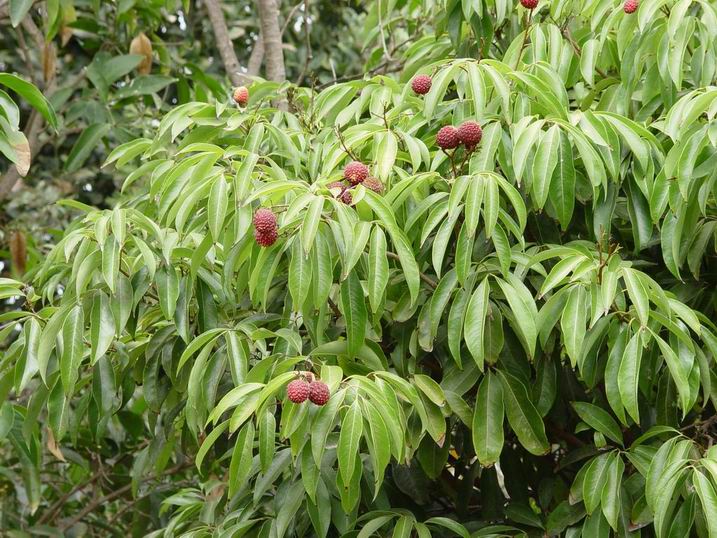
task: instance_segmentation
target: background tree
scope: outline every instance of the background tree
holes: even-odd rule
[[[57,237],[57,244],[20,278],[0,280],[0,296],[24,307],[0,315],[0,338],[7,346],[0,361],[0,449],[4,495],[0,523],[16,534],[195,536],[459,535],[467,536],[717,536],[717,457],[714,448],[717,334],[714,318],[715,129],[715,4],[698,1],[590,2],[377,2],[331,13],[355,18],[339,39],[313,47],[319,24],[285,42],[286,78],[311,84],[255,80],[245,107],[228,103],[229,86],[201,86],[217,64],[173,76],[166,97],[185,80],[194,93],[144,116],[149,94],[136,98],[137,117],[126,129],[142,129],[112,150],[103,170],[122,180],[120,191],[106,208],[66,201],[79,214]],[[362,57],[360,76],[319,63],[335,49],[341,58]],[[118,93],[144,80],[127,72]],[[308,41],[301,63],[289,50]],[[256,34],[269,28],[255,16]]]

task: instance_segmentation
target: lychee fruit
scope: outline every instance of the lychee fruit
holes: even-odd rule
[[[233,98],[236,103],[241,106],[245,106],[248,102],[249,98],[249,92],[247,87],[243,86],[240,86],[234,89]]]
[[[525,8],[531,10],[532,10],[536,8],[538,4],[538,0],[520,0],[521,5]]]
[[[411,83],[411,87],[414,92],[419,95],[423,95],[427,94],[430,90],[432,85],[432,80],[430,76],[423,74],[419,74],[413,78]]]
[[[287,395],[290,401],[296,404],[304,402],[310,396],[310,385],[304,379],[297,379],[290,382],[287,386]]]
[[[343,182],[339,181],[335,181],[330,183],[326,185],[326,188],[331,191],[339,190],[335,197],[339,197],[342,194],[346,187],[346,186]]]
[[[262,233],[266,233],[273,230],[276,230],[277,226],[277,220],[275,214],[270,209],[264,208],[260,208],[254,213],[253,222],[254,226],[257,232]]]
[[[458,135],[461,142],[469,149],[473,149],[482,140],[482,130],[479,124],[474,121],[466,121],[458,127]]]
[[[353,199],[350,190],[346,189],[340,194],[339,198],[344,204],[348,205],[352,205]]]
[[[444,150],[448,149],[452,149],[456,148],[460,144],[460,140],[459,136],[458,131],[455,127],[451,126],[444,126],[437,132],[436,142],[439,147]]]
[[[254,236],[257,243],[258,244],[263,247],[268,247],[274,244],[278,237],[277,229],[273,229],[267,232],[261,232],[258,230],[254,230]]]
[[[368,177],[368,178],[364,180],[363,185],[368,189],[378,194],[382,194],[384,191],[384,185],[377,179],[372,177]]]
[[[367,178],[369,174],[369,168],[364,164],[360,162],[356,161],[352,161],[345,167],[344,172],[344,179],[348,180],[352,185],[356,185],[363,182]]]
[[[328,386],[324,383],[320,381],[314,380],[309,385],[309,400],[313,403],[317,405],[322,406],[326,404],[330,396],[330,392]]]
[[[638,5],[638,0],[625,0],[623,8],[625,13],[627,14],[631,14],[635,12],[638,8],[639,4]]]

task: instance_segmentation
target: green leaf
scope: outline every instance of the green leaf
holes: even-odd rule
[[[359,444],[363,431],[363,419],[358,401],[355,401],[349,408],[342,421],[337,449],[337,454],[340,474],[343,482],[346,485],[350,484],[352,478],[355,470],[356,459],[359,449]]]
[[[635,422],[639,424],[640,420],[639,411],[639,390],[640,370],[643,350],[641,342],[641,332],[637,331],[630,339],[625,347],[620,363],[617,380],[620,398],[625,409]]]
[[[692,474],[694,486],[701,503],[707,525],[710,538],[717,536],[717,493],[712,482],[698,469],[694,469]]]
[[[303,250],[299,241],[294,241],[292,248],[292,253],[289,267],[288,282],[289,288],[293,301],[295,310],[300,311],[309,294],[312,276],[312,266],[311,261]]]
[[[606,482],[602,491],[601,504],[603,514],[613,530],[618,531],[618,522],[622,505],[621,500],[622,477],[624,472],[624,463],[619,454],[616,452],[611,455],[611,460],[606,473]]]
[[[495,370],[503,388],[504,402],[508,421],[511,427],[516,434],[521,444],[531,453],[537,455],[544,455],[549,451],[550,447],[546,436],[543,422],[532,401],[529,399],[526,387],[519,379],[508,373],[500,370]]]
[[[489,371],[483,379],[478,390],[472,424],[472,438],[477,457],[482,466],[491,466],[499,459],[504,443],[504,434],[503,427],[504,413],[503,392],[500,380],[496,378],[496,375]]]
[[[557,162],[550,181],[549,194],[549,198],[552,205],[556,211],[559,222],[563,231],[567,230],[569,224],[572,218],[575,201],[575,190],[576,178],[574,164],[574,158],[571,144],[566,134],[560,133],[557,155]]]
[[[214,180],[207,203],[207,215],[210,231],[215,241],[220,240],[220,235],[223,229],[229,200],[228,193],[229,188],[227,182],[222,175]]]
[[[69,397],[74,391],[75,385],[80,373],[80,367],[84,354],[84,316],[82,306],[78,304],[72,308],[66,318],[63,325],[62,334],[63,350],[60,362],[61,377],[64,393]]]
[[[67,172],[74,172],[80,169],[91,154],[101,141],[109,132],[111,128],[111,124],[99,123],[95,123],[84,129],[75,143],[65,163],[64,167]]]
[[[537,330],[536,321],[538,317],[538,311],[532,296],[527,287],[514,274],[509,274],[507,282],[498,278],[497,281],[501,288],[509,304],[516,323],[516,328],[523,341],[530,358],[534,356],[537,336]]]
[[[650,309],[649,306],[649,299],[648,290],[639,273],[631,268],[623,267],[622,273],[627,289],[629,297],[636,309],[641,325],[646,326],[648,322]]]
[[[110,306],[109,296],[99,291],[94,297],[93,302],[90,327],[91,331],[92,363],[94,364],[109,348],[115,336],[115,323]]]
[[[533,162],[532,175],[532,192],[533,198],[537,207],[542,209],[547,200],[554,171],[558,163],[558,150],[560,146],[560,131],[558,125],[553,125],[547,132],[542,135],[541,140],[536,151],[536,156]]]
[[[169,320],[173,319],[179,296],[179,276],[176,268],[164,266],[156,274],[156,284],[159,297],[160,307],[165,318]]]
[[[362,287],[356,272],[352,272],[341,284],[341,312],[345,318],[348,344],[348,352],[351,357],[355,357],[364,344],[367,322],[367,312]]]
[[[13,27],[17,27],[22,21],[33,4],[33,0],[10,0],[10,13],[11,23]]]
[[[588,514],[592,514],[600,504],[607,481],[607,474],[611,461],[612,453],[605,453],[594,458],[591,462],[587,464],[587,469],[585,473],[582,488],[582,492],[585,508]]]
[[[389,276],[389,266],[388,259],[386,255],[387,245],[385,235],[380,226],[374,226],[371,235],[369,247],[368,270],[368,278],[367,285],[369,302],[371,309],[374,313],[379,312],[383,299]]]
[[[55,113],[51,105],[42,94],[35,86],[12,74],[6,73],[0,73],[0,84],[8,87],[17,93],[42,115],[45,120],[55,129],[57,129],[57,121]]]
[[[582,285],[576,285],[571,289],[564,309],[561,318],[561,330],[566,351],[571,360],[573,367],[579,363],[581,352],[586,331],[587,316],[589,312],[587,302],[587,293],[585,289]]]
[[[306,211],[301,228],[301,243],[306,254],[310,252],[314,244],[314,240],[321,220],[321,215],[323,208],[324,198],[319,196],[314,198]]]
[[[472,296],[468,305],[465,317],[464,328],[464,337],[467,346],[476,363],[481,370],[483,369],[485,357],[485,334],[486,318],[490,309],[489,298],[490,288],[486,277],[480,284]]]
[[[601,433],[618,444],[623,445],[622,433],[618,425],[612,417],[604,410],[600,407],[586,402],[572,402],[573,407],[582,420],[595,430]]]

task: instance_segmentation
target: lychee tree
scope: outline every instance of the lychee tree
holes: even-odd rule
[[[367,24],[379,21],[374,39],[393,29],[424,31],[404,21],[431,19],[434,33],[418,37],[403,55],[404,71],[313,89],[256,81],[239,102],[184,103],[163,117],[153,138],[136,139],[114,150],[107,163],[127,172],[122,201],[112,210],[85,210],[27,282],[0,281],[0,296],[24,297],[26,310],[3,315],[2,337],[21,332],[0,363],[0,394],[9,396],[0,413],[0,437],[17,501],[17,528],[106,529],[156,529],[154,536],[431,536],[717,536],[717,453],[712,446],[715,420],[717,330],[714,321],[716,126],[716,7],[707,1],[575,2],[448,2],[435,5],[406,2],[373,5]],[[73,479],[57,494],[43,477],[49,465]],[[102,495],[84,497],[87,484],[102,483]]]

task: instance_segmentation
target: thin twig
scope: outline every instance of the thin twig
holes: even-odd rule
[[[60,529],[63,533],[72,527],[97,508],[116,498],[121,496],[132,489],[132,481],[124,486],[102,497],[96,499],[89,504],[70,520],[62,525]],[[139,484],[165,475],[171,475],[191,465],[191,462],[184,462],[164,471],[163,473],[156,473],[139,479]]]
[[[437,283],[433,279],[427,275],[419,271],[420,278],[433,289],[437,288]],[[399,261],[401,260],[399,256],[395,253],[389,251],[385,253],[387,257],[394,260]]]

